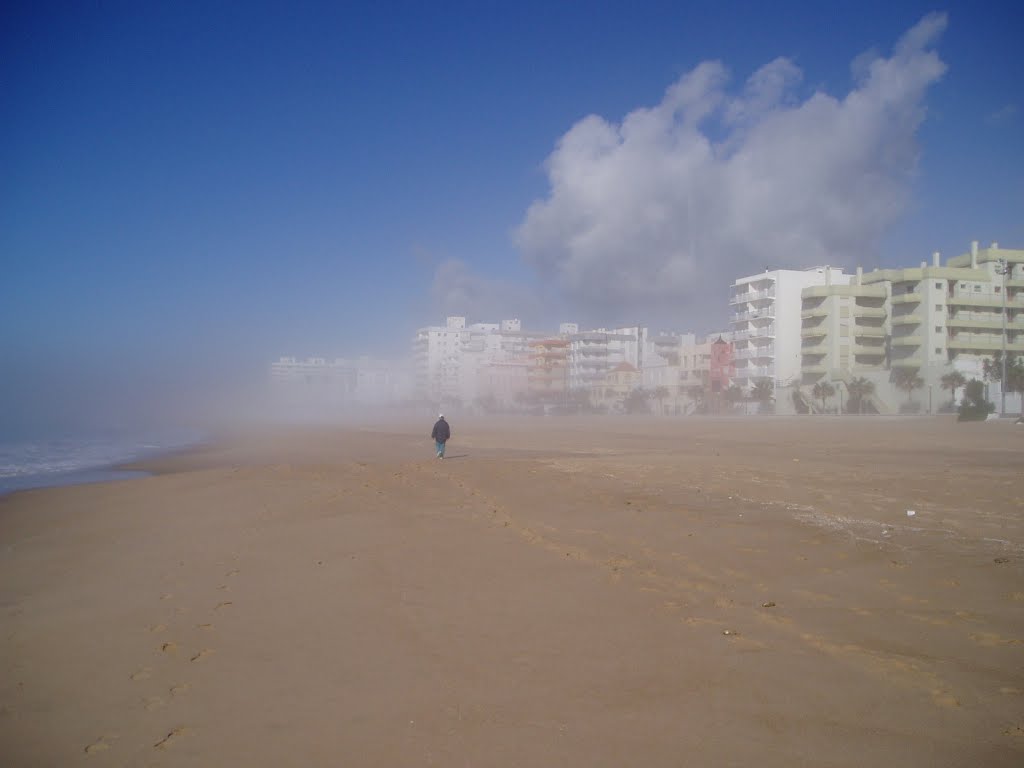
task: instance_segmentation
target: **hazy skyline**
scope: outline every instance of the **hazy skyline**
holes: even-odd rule
[[[0,395],[0,426],[133,403],[142,412],[153,401],[244,380],[279,355],[398,355],[407,351],[413,330],[455,311],[475,321],[518,315],[527,327],[550,327],[560,320],[612,324],[627,321],[702,331],[726,323],[728,282],[750,271],[831,261],[841,266],[894,266],[965,251],[971,239],[1024,247],[1024,120],[1021,111],[1020,13],[1011,3],[700,3],[616,4],[586,11],[568,6],[393,3],[381,6],[179,4],[165,7],[34,4],[2,11],[3,81],[0,328],[6,375]]]

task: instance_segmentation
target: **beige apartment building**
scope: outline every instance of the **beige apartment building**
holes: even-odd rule
[[[924,382],[918,401],[933,407],[941,397],[941,376],[956,369],[969,379],[982,377],[983,361],[999,351],[1024,352],[1024,266],[1024,251],[1000,249],[997,244],[982,250],[973,242],[969,253],[952,258],[942,267],[938,253],[915,268],[876,270],[865,274],[859,269],[850,284],[814,286],[801,291],[801,384],[807,387],[824,380],[846,384],[854,377],[865,377],[875,384],[874,410],[895,413],[908,395],[897,391],[891,381],[894,369],[914,370]],[[990,392],[1000,393],[999,383],[992,383]],[[1019,408],[1017,395],[1011,395],[1010,400]]]

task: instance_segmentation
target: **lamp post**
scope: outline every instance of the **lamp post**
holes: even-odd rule
[[[1001,290],[1002,300],[1001,318],[1002,320],[1002,336],[1001,345],[1002,349],[1001,360],[1001,376],[1000,380],[1001,388],[1001,399],[1000,416],[1005,416],[1006,410],[1006,375],[1007,341],[1006,316],[1007,312],[1006,307],[1006,277],[1008,270],[1009,272],[1007,259],[999,259],[997,263],[996,273],[1002,276],[1002,286]]]

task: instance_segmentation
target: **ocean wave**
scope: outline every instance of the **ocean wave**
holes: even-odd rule
[[[31,477],[45,478],[64,474],[112,467],[116,465],[180,449],[199,442],[201,435],[189,432],[155,436],[138,436],[132,435],[69,437],[0,442],[0,481]]]

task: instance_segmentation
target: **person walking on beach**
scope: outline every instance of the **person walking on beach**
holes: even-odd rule
[[[437,422],[434,424],[431,436],[435,441],[436,453],[438,459],[444,459],[445,445],[448,439],[450,439],[451,433],[450,427],[442,414],[440,414]]]

